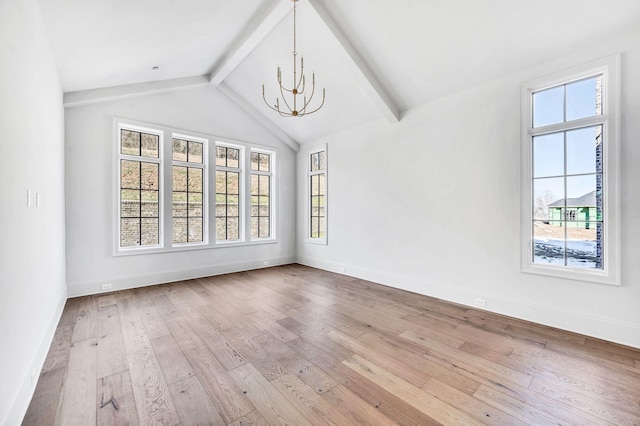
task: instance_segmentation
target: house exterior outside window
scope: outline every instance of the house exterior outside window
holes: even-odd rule
[[[527,83],[522,90],[522,270],[526,272],[607,284],[619,284],[619,225],[617,200],[618,186],[618,141],[619,57],[611,57]]]

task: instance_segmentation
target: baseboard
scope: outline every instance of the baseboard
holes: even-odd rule
[[[21,384],[18,388],[13,402],[10,405],[6,417],[0,421],[1,426],[17,425],[21,424],[34,393],[36,384],[32,384],[31,375],[31,371],[34,370],[40,373],[44,364],[56,330],[64,309],[67,298],[66,292],[58,302],[54,315],[50,320],[41,343],[35,355],[31,364],[31,368],[24,372],[24,377]]]
[[[308,266],[361,279],[408,291],[491,312],[548,326],[612,342],[640,349],[640,325],[613,320],[521,301],[497,296],[485,298],[488,308],[480,308],[472,303],[477,295],[463,290],[451,288],[434,283],[415,279],[396,274],[351,266],[345,264],[314,259],[302,256],[297,256],[297,263]]]
[[[76,283],[68,283],[68,298],[77,297],[102,293],[148,286],[185,280],[238,272],[288,264],[295,263],[296,259],[294,255],[274,258],[266,258],[219,265],[215,265],[198,268],[191,268],[158,272],[105,279],[98,281],[88,281]],[[101,286],[107,283],[111,284],[111,288],[107,290],[101,290]]]

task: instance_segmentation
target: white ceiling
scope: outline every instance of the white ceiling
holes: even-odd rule
[[[276,66],[282,65],[285,83],[291,79],[292,17],[290,0],[40,0],[43,16],[65,93],[154,81],[209,75],[240,103],[252,106],[263,122],[271,123],[291,138],[302,143],[378,118],[397,119],[399,112],[421,105],[448,94],[507,75],[544,61],[555,59],[600,40],[613,39],[640,27],[640,0],[548,0],[301,0],[298,4],[298,53],[304,56],[307,80],[315,70],[318,92],[324,86],[327,91],[326,105],[318,113],[302,118],[282,118],[268,109],[261,99],[261,84],[265,84],[269,101],[276,101]]]

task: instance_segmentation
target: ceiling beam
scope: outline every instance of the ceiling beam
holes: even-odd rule
[[[392,97],[384,86],[373,73],[368,65],[353,46],[327,10],[321,0],[308,0],[315,11],[348,55],[367,82],[366,88],[371,98],[376,104],[380,110],[391,123],[401,121],[401,112],[396,102]]]
[[[210,74],[210,82],[215,87],[222,83],[230,74],[253,50],[282,20],[293,7],[293,2],[290,0],[272,0],[266,6],[247,27],[246,31],[240,36],[220,65]]]
[[[117,86],[95,89],[64,93],[64,106],[68,108],[103,102],[135,97],[162,93],[191,88],[208,86],[209,80],[207,75],[198,76],[179,78]]]
[[[243,98],[228,85],[223,82],[217,86],[217,90],[224,94],[227,98],[239,107],[250,117],[260,124],[276,137],[297,153],[300,149],[300,144],[265,116],[264,113],[256,108],[250,103]]]

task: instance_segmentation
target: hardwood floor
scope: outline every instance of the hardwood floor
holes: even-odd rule
[[[640,425],[640,350],[488,313],[383,286],[298,265],[291,265],[68,300],[23,425],[184,425],[348,425],[475,425],[480,424],[513,425],[573,424],[578,425]]]

